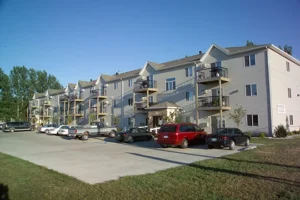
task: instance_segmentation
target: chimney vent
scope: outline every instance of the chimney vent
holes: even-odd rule
[[[202,51],[199,51],[199,54],[202,54]]]

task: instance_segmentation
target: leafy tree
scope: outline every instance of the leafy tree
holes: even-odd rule
[[[9,121],[11,117],[12,119],[16,113],[16,111],[17,110],[13,109],[15,101],[14,100],[13,96],[11,95],[11,91],[9,79],[9,76],[5,74],[1,67],[0,70],[0,122],[1,120],[5,121]]]
[[[292,55],[292,46],[285,45],[284,48],[284,52],[289,53],[287,54]]]
[[[237,126],[238,129],[239,127],[239,125],[242,124],[242,119],[246,114],[246,110],[244,110],[242,106],[238,106],[237,104],[237,109],[236,107],[233,111],[233,113],[229,113],[229,119],[232,119]]]
[[[89,123],[90,123],[96,120],[96,114],[94,113],[90,113],[89,116]]]
[[[247,46],[255,46],[255,44],[251,41],[247,40],[246,45]]]

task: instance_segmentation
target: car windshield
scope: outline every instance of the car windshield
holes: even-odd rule
[[[166,126],[162,126],[160,129],[160,132],[176,132],[176,126],[170,125],[164,125]]]
[[[223,128],[219,128],[219,130],[218,128],[215,134],[227,134],[227,129]]]

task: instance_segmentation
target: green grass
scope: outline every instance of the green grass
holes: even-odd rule
[[[153,174],[124,177],[118,180],[94,185],[90,185],[82,182],[76,179],[14,157],[0,153],[0,185],[8,186],[8,191],[9,199],[101,199],[213,199],[217,200],[242,199],[264,199],[268,200],[279,199],[300,199],[300,138],[292,140],[274,140],[257,138],[253,138],[251,142],[266,144],[254,150],[247,151],[217,159],[199,162],[186,166],[178,167],[157,172]]]

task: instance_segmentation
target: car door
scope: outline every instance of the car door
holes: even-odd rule
[[[240,130],[241,129],[236,129],[237,133],[238,134],[240,139],[240,143],[241,145],[245,144],[248,138],[249,137]]]
[[[130,133],[128,133],[130,137],[131,136],[135,141],[139,141],[140,139],[139,135],[140,136],[138,133],[138,130],[136,128],[132,128]]]
[[[14,122],[13,125],[16,131],[21,131],[22,130],[22,126],[23,128],[24,126],[22,122]]]
[[[239,131],[239,129],[235,128],[231,130],[233,130],[233,136],[235,139],[236,145],[241,145],[242,144],[243,138],[242,132]]]
[[[179,141],[183,141],[184,138],[188,138],[188,140],[191,140],[191,135],[189,131],[189,127],[188,124],[181,124],[179,128],[179,133],[178,137]]]

